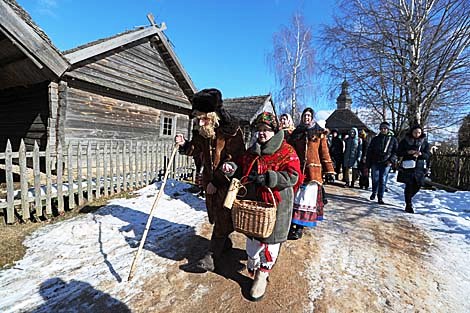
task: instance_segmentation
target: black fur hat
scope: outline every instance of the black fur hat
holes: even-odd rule
[[[221,92],[217,89],[212,88],[208,89],[204,89],[194,94],[191,100],[192,106],[192,110],[207,113],[211,112],[215,112],[217,109],[221,107],[223,102]]]

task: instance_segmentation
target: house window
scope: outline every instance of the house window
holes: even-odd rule
[[[176,130],[176,117],[172,116],[164,115],[162,116],[161,125],[161,135],[164,136],[172,136],[175,134]]]

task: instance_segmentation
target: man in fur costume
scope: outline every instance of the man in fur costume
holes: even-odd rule
[[[201,155],[203,167],[202,182],[206,197],[206,204],[209,222],[214,225],[210,242],[209,249],[203,258],[196,265],[203,270],[214,271],[215,264],[224,252],[232,248],[232,244],[228,234],[233,233],[233,228],[230,210],[222,207],[230,182],[221,170],[222,164],[237,158],[245,152],[243,134],[239,126],[239,122],[224,109],[221,92],[216,89],[205,89],[196,93],[191,100],[193,110],[192,115],[199,120],[199,130],[190,141],[185,139],[182,134],[176,135],[175,142],[180,146],[179,153],[187,155]]]
[[[293,132],[288,141],[294,148],[299,157],[303,176],[302,186],[297,191],[294,201],[294,205],[291,229],[289,235],[289,239],[295,240],[301,238],[304,227],[312,227],[316,225],[316,220],[323,220],[323,214],[324,196],[322,191],[323,179],[323,174],[327,175],[329,180],[334,180],[335,173],[329,153],[327,138],[328,131],[316,123],[314,119],[314,111],[310,108],[306,108],[303,112],[301,118],[301,123]]]

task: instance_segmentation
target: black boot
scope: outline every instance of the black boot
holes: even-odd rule
[[[203,258],[198,261],[196,266],[200,269],[205,271],[209,271],[213,272],[215,269],[215,265],[214,261],[213,252],[209,251],[208,251]]]
[[[295,225],[295,228],[291,227],[291,229],[289,233],[288,238],[290,240],[297,240],[301,238],[302,238],[303,234],[303,226],[297,225]]]
[[[198,261],[197,267],[203,270],[210,271],[214,271],[217,264],[216,264],[220,259],[223,253],[232,246],[231,240],[227,236],[223,237],[215,237],[213,233],[210,242],[209,250],[203,258]]]
[[[223,252],[224,253],[228,252],[232,249],[233,245],[233,244],[230,238],[228,237],[227,237],[224,243]]]
[[[405,207],[405,212],[408,213],[414,213],[414,211],[413,207],[411,203],[407,203]]]

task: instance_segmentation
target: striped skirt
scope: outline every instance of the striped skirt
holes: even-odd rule
[[[310,182],[312,183],[305,184],[300,187],[295,196],[294,202],[292,222],[294,224],[303,226],[308,227],[312,227],[316,226],[316,222],[323,220],[323,205],[324,207],[322,190],[320,185],[314,182]]]

